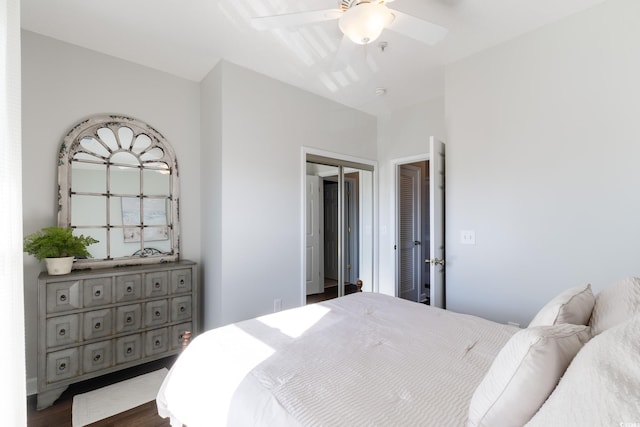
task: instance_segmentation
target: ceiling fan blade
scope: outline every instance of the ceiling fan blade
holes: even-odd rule
[[[255,17],[251,19],[251,23],[254,28],[258,30],[265,30],[296,26],[313,23],[337,19],[345,12],[339,9],[326,9],[328,10],[311,11],[269,16],[259,17]]]
[[[430,45],[434,45],[443,39],[448,32],[448,30],[440,26],[393,9],[390,9],[395,18],[388,26],[387,28],[391,30],[414,39],[423,43]]]

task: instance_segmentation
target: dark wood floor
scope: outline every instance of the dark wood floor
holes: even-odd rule
[[[335,298],[337,297],[337,292],[338,288],[336,284],[335,286],[325,287],[324,292],[317,294],[307,295],[307,304],[311,304]]]
[[[306,299],[307,304],[310,304],[337,298],[338,292],[338,288],[337,284],[329,283],[325,283],[324,293],[308,295]],[[345,284],[345,295],[352,293],[357,292],[357,287],[353,284]]]
[[[27,397],[27,427],[72,427],[72,403],[74,395],[87,392],[120,381],[160,369],[163,367],[170,368],[175,360],[175,356],[145,364],[138,367],[128,369],[83,382],[71,385],[51,407],[37,411],[35,395]],[[161,418],[157,413],[155,400],[138,407],[92,424],[91,427],[166,427],[170,426],[169,420]]]

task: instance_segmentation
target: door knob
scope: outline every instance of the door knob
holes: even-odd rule
[[[421,245],[421,242],[416,240],[415,242],[414,240],[414,245]]]
[[[436,258],[432,259],[425,259],[425,262],[430,264],[433,265],[439,265],[444,266],[445,262],[445,260]]]

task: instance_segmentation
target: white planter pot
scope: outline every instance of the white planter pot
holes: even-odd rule
[[[62,257],[60,258],[45,258],[46,267],[49,275],[62,275],[67,274],[71,272],[74,259],[74,257]]]

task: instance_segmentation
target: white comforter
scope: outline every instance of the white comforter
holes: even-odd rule
[[[197,337],[181,355],[166,377],[157,397],[159,415],[171,418],[173,426],[184,424],[190,427],[223,425],[242,426],[256,425],[273,426],[303,425],[308,426],[407,425],[418,426],[464,426],[471,396],[497,353],[517,329],[472,316],[459,314],[379,294],[357,293],[333,300],[285,311],[212,330]]]

